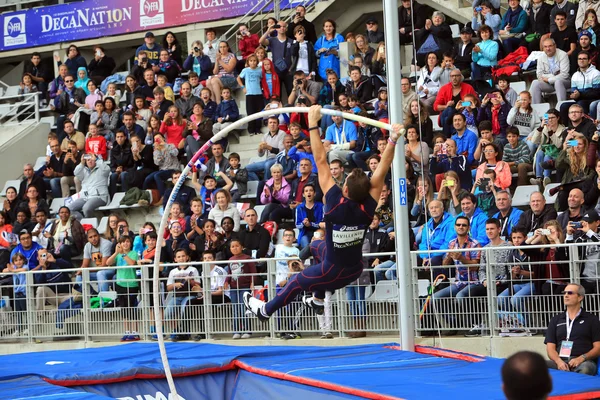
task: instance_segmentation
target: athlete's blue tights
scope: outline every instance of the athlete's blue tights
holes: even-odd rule
[[[270,316],[275,312],[291,302],[303,291],[312,292],[315,298],[325,299],[325,291],[333,291],[344,287],[360,277],[363,270],[363,266],[362,262],[354,266],[340,266],[323,261],[325,262],[308,267],[300,273],[296,274],[274,298],[266,304],[265,309],[266,314]]]

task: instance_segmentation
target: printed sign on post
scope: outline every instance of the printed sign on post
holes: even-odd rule
[[[399,178],[399,187],[400,201],[400,205],[405,206],[407,205],[407,193],[406,178]]]

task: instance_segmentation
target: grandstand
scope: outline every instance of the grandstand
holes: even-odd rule
[[[135,268],[124,265],[116,241],[131,236],[131,257],[151,259],[145,240],[157,229],[173,177],[203,140],[233,120],[263,107],[319,103],[387,121],[386,78],[385,44],[380,45],[383,22],[381,1],[310,1],[281,3],[280,19],[290,25],[304,8],[306,16],[294,24],[304,30],[300,40],[292,29],[272,29],[273,3],[268,1],[206,19],[172,20],[165,0],[164,23],[111,27],[99,34],[86,29],[56,29],[74,40],[52,41],[40,21],[38,39],[26,33],[5,34],[0,61],[0,179],[5,213],[0,242],[2,265],[11,264],[12,248],[31,252],[19,238],[22,228],[34,233],[30,266],[49,265],[34,271],[2,276],[0,346],[38,342],[45,348],[60,348],[59,340],[106,343],[155,339],[148,264]],[[520,347],[545,352],[542,335],[551,317],[564,309],[560,293],[568,281],[582,282],[588,292],[586,310],[599,313],[595,254],[586,253],[592,235],[570,226],[597,206],[599,195],[595,128],[597,89],[578,85],[576,69],[587,35],[577,31],[600,33],[597,23],[582,30],[574,18],[566,21],[579,40],[569,61],[569,85],[585,96],[563,99],[560,87],[540,87],[537,70],[520,65],[500,81],[493,68],[518,48],[509,38],[525,45],[528,54],[544,49],[524,40],[526,35],[550,33],[529,25],[514,39],[494,27],[489,40],[472,33],[483,20],[499,20],[511,5],[480,12],[462,0],[429,0],[399,3],[402,62],[401,72],[411,87],[403,96],[423,100],[403,105],[407,123],[417,126],[408,143],[408,206],[413,234],[411,260],[414,324],[418,342],[502,357]],[[400,193],[394,185],[378,210],[379,223],[366,233],[375,240],[365,258],[366,272],[356,284],[332,296],[327,319],[315,319],[297,302],[266,324],[248,318],[233,294],[229,241],[239,236],[249,258],[241,274],[259,296],[274,296],[285,272],[285,259],[297,252],[309,266],[311,256],[303,254],[320,221],[309,207],[321,201],[318,186],[312,200],[304,199],[304,184],[316,181],[304,139],[308,126],[301,115],[289,115],[236,131],[206,155],[178,199],[182,213],[171,216],[161,293],[167,337],[174,341],[248,339],[304,344],[331,337],[341,338],[328,343],[350,343],[346,339],[387,342],[399,333],[398,282],[395,274],[393,200]],[[538,239],[526,245],[538,249],[521,267],[525,274],[514,272],[514,260],[505,263],[507,274],[493,274],[498,250],[487,246],[486,219],[494,216],[500,220],[502,241],[511,241],[511,230],[517,226]],[[482,274],[466,278],[455,270],[451,254],[461,254],[453,224],[461,212],[470,218],[472,237],[482,249],[472,259],[493,283],[481,292]],[[386,133],[354,127],[359,142],[351,157],[331,162],[341,182],[353,166],[368,172],[377,161],[378,139]],[[52,5],[24,0],[0,2],[5,22],[35,12],[37,4],[52,14],[53,6],[73,12],[93,1]],[[258,86],[247,77],[242,88],[237,81],[249,55],[256,53],[266,74],[261,48],[278,79],[258,84],[259,93],[243,93]],[[440,271],[447,277],[436,289],[439,293],[450,285],[467,289],[464,302],[452,296],[426,299]],[[178,269],[198,275],[180,293],[176,287]],[[515,298],[514,285],[527,283],[536,290],[524,299]],[[274,202],[266,200],[265,187],[288,193]],[[176,257],[179,246],[188,249],[193,269]],[[517,130],[519,152],[506,142],[512,126]],[[334,52],[321,51],[308,38],[311,28],[323,47],[335,47]],[[158,52],[169,31],[175,40],[167,53]],[[497,52],[471,64],[480,49],[495,48]],[[441,221],[430,208],[435,198],[443,203]],[[284,51],[278,46],[288,34],[298,42]],[[215,251],[216,262],[200,263],[206,249]],[[585,114],[571,114],[570,101],[577,100]],[[450,63],[465,77],[454,85]],[[469,191],[475,195],[474,211],[466,212]],[[595,47],[588,49],[589,61],[596,66],[598,54]],[[221,99],[221,87],[232,88],[232,100]],[[405,3],[417,10],[407,26]],[[333,91],[327,84],[329,67],[336,73]],[[217,53],[221,39],[228,43],[232,52]],[[24,71],[34,75],[30,86],[22,84]],[[537,230],[561,228],[554,238]],[[89,244],[92,227],[103,240]],[[335,20],[337,37],[323,28]],[[321,127],[325,136],[334,122],[323,120]],[[83,153],[104,159],[89,165]],[[508,194],[508,205],[497,202],[499,193]],[[233,155],[243,168],[230,168]],[[427,67],[429,49],[437,59]],[[285,233],[294,235],[293,244],[286,243]],[[159,131],[167,144],[155,143]],[[448,225],[441,241],[438,228]],[[422,69],[410,68],[414,57]],[[545,56],[537,54],[538,71]],[[569,4],[578,16],[577,1]],[[87,75],[78,77],[82,65]],[[277,163],[282,172],[270,170]]]

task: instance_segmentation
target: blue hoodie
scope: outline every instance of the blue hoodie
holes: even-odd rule
[[[297,243],[300,244],[302,238],[306,233],[306,228],[302,222],[307,216],[306,205],[304,201],[296,207],[295,218],[295,224],[297,229],[299,229],[299,235],[298,233]],[[313,211],[315,222],[311,222],[311,227],[314,231],[319,228],[319,222],[323,221],[324,214],[323,213],[323,209],[324,205],[320,202],[315,202],[313,207]]]
[[[505,223],[506,227],[502,226],[500,236],[506,236],[504,239],[508,241],[512,232],[512,230],[518,223],[520,218],[523,213],[523,211],[515,207],[511,207],[511,211],[506,222]],[[501,219],[500,212],[495,213],[492,218]]]
[[[446,212],[444,212],[441,222],[434,229],[433,225],[434,219],[430,217],[423,228],[423,232],[421,242],[419,245],[419,251],[432,250],[447,249],[449,241],[456,237],[454,226],[455,217]],[[435,256],[444,256],[444,254],[436,253]]]
[[[222,122],[232,122],[236,121],[239,117],[239,110],[235,100],[231,99],[232,100],[224,100],[218,105],[215,113],[213,117],[214,121],[217,121],[220,116],[225,120]]]
[[[486,234],[486,222],[489,218],[487,214],[477,207],[475,210],[473,215],[470,219],[470,235],[473,239],[477,240],[482,247],[488,244],[489,240]],[[462,212],[456,217],[465,217],[464,211]],[[453,238],[457,238],[455,233]]]

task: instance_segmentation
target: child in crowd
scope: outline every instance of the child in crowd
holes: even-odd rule
[[[23,75],[22,80],[19,85],[18,95],[22,95],[37,92],[37,87],[33,83],[31,76],[29,73]]]
[[[298,143],[309,139],[306,133],[301,130],[301,128],[300,124],[296,122],[293,122],[289,124],[289,132],[292,137],[294,141],[294,145],[297,145]]]
[[[203,207],[202,218],[207,218],[210,211],[214,205],[214,200],[213,195],[217,188],[217,184],[216,179],[212,176],[205,176],[204,181],[202,185],[198,182],[197,171],[192,176],[192,183],[193,185],[199,193],[199,197],[203,202]]]
[[[185,265],[180,265],[191,261],[187,249],[179,248],[175,250],[174,259],[175,263],[180,264],[175,268],[170,271],[167,281],[167,291],[173,294],[166,306],[165,315],[165,320],[170,322],[173,332],[170,338],[175,341],[180,339],[180,332],[177,332],[177,323],[176,318],[177,310],[181,307],[183,308],[189,301],[197,297],[197,293],[192,291],[192,288],[200,284],[199,274],[196,267]]]
[[[178,202],[173,202],[173,203],[170,210],[169,217],[169,222],[178,221],[180,224],[183,230],[185,231],[186,223],[185,215],[182,211],[181,204]],[[169,234],[166,230],[164,238],[167,239],[169,238]]]
[[[472,189],[472,193],[477,197],[477,207],[481,209],[485,213],[487,213],[490,217],[495,214],[498,210],[495,203],[495,197],[497,192],[501,190],[501,188],[494,185],[496,178],[496,174],[494,170],[486,169],[483,174],[483,178],[477,179]]]
[[[456,109],[460,111],[464,115],[466,119],[467,129],[477,134],[478,130],[477,124],[479,107],[480,103],[479,99],[476,95],[468,94],[464,96],[463,101],[456,105]],[[453,122],[449,119],[450,124]]]
[[[252,54],[246,59],[246,66],[237,78],[238,83],[246,95],[246,107],[247,115],[251,115],[259,112],[263,110],[265,101],[262,92],[261,84],[262,74],[262,70],[258,66],[258,59],[256,55]],[[262,119],[258,118],[248,123],[248,132],[252,135],[261,133]],[[241,82],[243,78],[245,82]]]
[[[357,96],[355,95],[350,95],[348,98],[348,104],[350,109],[349,112],[355,114],[357,114],[364,110]]]
[[[302,195],[304,199],[303,203],[298,204],[295,210],[295,223],[296,227],[299,231],[298,239],[298,243],[301,249],[302,249],[309,245],[315,231],[319,228],[324,216],[323,209],[323,203],[315,201],[316,190],[313,184],[309,183],[304,186]]]
[[[146,231],[144,241],[145,247],[140,258],[138,260],[138,265],[147,265],[147,278],[146,285],[148,294],[150,314],[149,318],[150,322],[150,332],[154,335],[150,338],[154,340],[158,340],[154,323],[155,319],[154,314],[154,287],[153,282],[154,270],[153,266],[156,252],[156,246],[158,237],[156,231]],[[166,262],[167,253],[163,251],[161,254],[161,262]],[[159,266],[159,277],[162,277],[164,268],[161,263]],[[161,281],[159,285],[159,289],[162,293],[164,290],[164,282]]]
[[[152,112],[147,105],[146,101],[144,100],[143,96],[136,96],[134,100],[134,104],[131,110],[135,116],[136,123],[140,126],[145,130],[147,129],[149,121],[152,115]]]
[[[380,121],[384,120],[387,121],[388,119],[388,98],[387,87],[381,87],[378,92],[378,100],[375,102],[374,107],[375,112],[374,113],[375,118]]]
[[[229,165],[225,172],[229,178],[233,183],[233,185],[230,190],[230,194],[232,199],[231,201],[235,203],[239,201],[242,195],[246,194],[247,190],[248,175],[248,171],[240,165],[240,155],[234,152],[230,154],[228,159]]]
[[[201,89],[200,98],[203,103],[204,108],[203,115],[210,119],[214,119],[215,114],[218,106],[216,102],[211,99],[211,90],[207,88]]]
[[[225,128],[230,125],[239,118],[239,110],[237,105],[235,101],[231,96],[231,89],[224,87],[221,91],[222,102],[218,104],[213,120],[216,122],[213,125],[213,135],[218,133]]]
[[[299,250],[294,246],[295,238],[295,231],[289,228],[284,230],[282,243],[275,245],[275,259],[281,259],[276,261],[276,272],[275,283],[280,288],[284,287],[287,282],[289,270],[288,263],[284,258],[295,258],[299,257]]]
[[[192,88],[192,95],[197,97],[200,98],[201,96],[201,91],[204,87],[200,82],[198,74],[195,72],[190,72],[188,76],[188,81],[190,84]]]
[[[107,87],[107,92],[105,96],[105,97],[109,97],[113,98],[116,104],[120,104],[120,97],[121,99],[120,91],[117,90],[117,87],[115,83],[109,83]]]
[[[135,341],[141,340],[137,332],[136,311],[137,301],[137,297],[139,290],[139,283],[135,267],[129,268],[118,268],[116,272],[116,278],[115,287],[117,294],[117,304],[124,312],[124,322],[125,334],[121,340],[122,342]],[[115,248],[115,252],[107,261],[107,266],[117,265],[117,267],[132,266],[137,265],[138,255],[132,248],[132,238],[128,235],[124,235],[119,240]]]
[[[274,96],[280,97],[281,95],[280,83],[279,78],[273,67],[273,62],[269,59],[264,59],[262,63],[262,72],[261,85],[263,96],[267,101]]]
[[[508,75],[501,75],[498,80],[497,88],[501,90],[504,94],[507,101],[513,107],[518,99],[518,95],[515,90],[510,87],[510,83]]]
[[[230,286],[230,297],[233,304],[233,326],[232,328],[234,332],[233,339],[244,339],[251,338],[250,325],[248,317],[245,314],[243,299],[243,294],[248,291],[254,292],[254,282],[258,280],[256,275],[250,275],[257,273],[255,262],[247,262],[243,263],[235,261],[252,259],[252,257],[242,252],[243,246],[240,240],[236,238],[230,241],[230,251],[232,255],[230,259],[231,263],[229,264],[230,272],[226,280],[226,285]]]
[[[24,326],[24,316],[27,310],[26,293],[26,276],[25,272],[29,271],[29,267],[25,256],[21,252],[13,254],[11,261],[12,264],[7,266],[3,271],[3,273],[13,273],[14,309],[17,315],[16,329],[12,336],[19,336],[20,334],[27,335],[28,331]]]
[[[175,102],[175,98],[174,93],[170,85],[169,85],[167,77],[164,75],[158,75],[157,78],[157,86],[163,88],[164,92],[165,99],[170,101],[174,103]]]
[[[202,229],[202,214],[203,202],[201,198],[195,196],[190,202],[190,210],[192,214],[185,218],[186,224],[186,231],[185,231],[188,241],[193,242],[197,236],[204,233]]]
[[[108,151],[107,146],[107,142],[104,136],[99,135],[98,129],[96,124],[90,124],[88,129],[89,129],[86,140],[85,149],[86,154],[94,154],[102,158],[102,160],[107,160]]]

